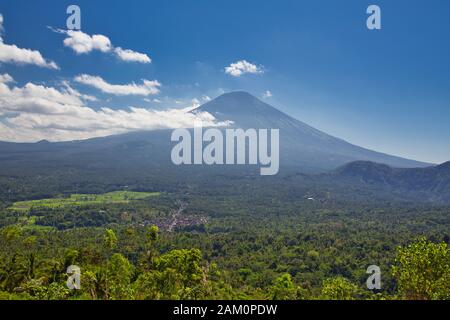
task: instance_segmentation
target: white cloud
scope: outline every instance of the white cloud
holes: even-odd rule
[[[78,54],[87,54],[93,51],[100,51],[106,53],[113,52],[118,59],[125,62],[151,63],[151,58],[147,54],[141,53],[128,49],[124,49],[120,47],[113,47],[111,40],[107,36],[96,34],[91,36],[81,31],[56,29],[49,28],[55,32],[67,35],[67,37],[64,41],[64,45],[70,48]]]
[[[86,101],[97,101],[99,100],[95,97],[90,95],[82,94],[75,89],[73,89],[68,81],[62,81],[62,84],[66,91],[67,92],[72,95],[80,98]]]
[[[273,97],[273,95],[271,91],[268,90],[264,92],[262,96],[264,100],[265,99]]]
[[[3,30],[4,32],[3,23],[3,15],[0,14],[0,63],[11,63],[20,65],[24,65],[28,64],[46,68],[55,69],[59,69],[55,62],[46,60],[39,51],[35,50],[27,49],[20,48],[14,45],[5,44],[3,40]]]
[[[82,139],[97,137],[140,130],[148,130],[174,128],[191,128],[197,120],[201,120],[205,126],[226,126],[230,122],[218,122],[210,113],[190,113],[183,109],[171,109],[159,111],[135,107],[131,107],[127,109],[114,110],[109,108],[104,108],[97,110],[85,106],[79,92],[68,90],[64,83],[61,89],[28,83],[22,87],[9,86],[4,82],[0,82],[0,113],[3,119],[0,123],[0,141],[31,142],[46,139],[52,141],[62,141]],[[9,75],[1,75],[0,79],[5,79],[10,84],[13,80]]]
[[[147,63],[151,63],[151,60],[149,56],[145,54],[137,52],[127,49],[123,49],[119,47],[118,46],[115,50],[116,55],[123,61],[132,62]]]
[[[44,115],[57,114],[65,114],[69,113],[73,115],[75,111],[79,111],[80,110],[74,107],[79,107],[83,106],[82,100],[78,97],[67,92],[50,87],[28,83],[23,87],[13,87],[12,89],[3,82],[0,85],[0,114],[4,114],[10,112],[20,112],[35,113]],[[9,75],[2,75],[2,78],[8,79],[9,84],[13,81],[7,77]]]
[[[0,62],[7,63],[12,63],[16,64],[21,65],[29,64],[52,69],[59,69],[56,63],[52,61],[48,61],[44,59],[39,51],[32,50],[19,48],[14,45],[7,45],[0,41]]]
[[[106,82],[105,80],[98,76],[83,74],[74,78],[76,82],[91,86],[96,88],[102,91],[102,92],[119,96],[131,95],[135,95],[146,96],[157,94],[160,92],[159,89],[162,85],[156,80],[151,81],[144,79],[143,84],[139,85],[135,83],[121,85],[111,84]]]
[[[10,83],[14,82],[14,79],[8,74],[0,74],[0,83],[5,83],[3,84]]]
[[[189,109],[187,110],[191,111],[197,108],[201,105],[200,100],[196,98],[194,98],[193,100],[192,98],[190,105],[185,109]]]
[[[234,63],[232,63],[227,67],[225,69],[225,73],[235,77],[239,77],[244,74],[248,73],[253,74],[260,74],[264,72],[261,67],[259,67],[256,65],[246,61],[247,60],[241,60]]]
[[[108,37],[101,35],[93,35],[91,36],[80,31],[71,30],[65,31],[60,30],[64,33],[69,37],[64,40],[64,45],[72,49],[78,54],[85,54],[90,52],[96,50],[103,52],[108,52],[112,50],[112,45],[110,40]]]

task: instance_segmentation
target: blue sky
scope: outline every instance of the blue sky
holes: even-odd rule
[[[3,0],[0,4],[4,30],[2,36],[5,44],[38,51],[48,64],[52,61],[58,65],[58,70],[47,66],[0,61],[0,74],[8,74],[14,81],[8,81],[9,104],[15,87],[23,90],[22,97],[30,92],[23,89],[27,83],[60,89],[64,81],[80,95],[96,96],[97,100],[72,97],[68,104],[100,110],[103,106],[115,111],[132,106],[157,111],[185,107],[232,90],[246,90],[260,98],[268,90],[273,95],[263,100],[285,112],[319,129],[358,145],[379,151],[424,161],[440,163],[450,159],[450,2],[445,0],[417,1],[363,1],[359,0],[333,1],[136,1],[50,1]],[[80,54],[62,42],[69,36],[47,28],[66,29],[66,7],[71,4],[80,5],[82,18],[81,31],[88,35],[100,34],[106,36],[115,48],[119,47],[149,56],[151,63],[128,62],[117,58],[112,48],[108,53],[97,50]],[[35,130],[39,130],[36,139],[53,133],[65,138],[80,128],[59,127],[54,123],[73,122],[69,117],[52,114],[41,123],[39,114],[17,117],[23,110],[15,105],[9,106],[0,118],[0,138],[29,140]],[[102,78],[107,84],[143,84],[142,79],[160,82],[159,94],[112,94],[74,78],[82,74]],[[366,9],[372,3],[381,7],[382,29],[373,31],[366,28]],[[234,76],[225,72],[226,66],[244,60],[257,67],[257,72]],[[139,110],[137,115],[127,115],[127,121],[154,115],[165,119],[175,117],[179,114],[152,113],[143,115]],[[101,126],[114,122],[123,114],[107,111]],[[86,133],[93,124],[87,120],[79,124]]]

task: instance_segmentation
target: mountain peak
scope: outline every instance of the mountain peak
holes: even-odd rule
[[[255,112],[261,112],[271,110],[277,110],[269,105],[263,102],[254,96],[247,92],[243,91],[235,91],[233,92],[225,93],[214,99],[208,102],[196,109],[196,111],[205,111],[215,115],[216,113],[221,114],[225,113],[228,114],[233,115],[238,113],[242,115],[246,113],[255,114]]]
[[[217,99],[236,99],[255,100],[260,100],[248,92],[246,91],[232,91],[223,94],[216,98]]]
[[[235,91],[233,92],[226,93],[208,102],[194,110],[193,112],[207,112],[214,116],[217,120],[224,121],[231,121],[243,128],[276,128],[285,127],[285,124],[295,120],[268,104],[260,100],[256,97],[249,93],[244,91]],[[283,120],[283,125],[278,121]]]

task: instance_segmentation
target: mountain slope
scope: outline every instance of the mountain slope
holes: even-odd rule
[[[432,201],[450,202],[450,162],[435,166],[423,168],[393,168],[383,164],[363,161],[357,161],[345,165],[328,174],[323,175],[327,179],[338,183],[369,188],[376,188],[403,194],[408,194],[412,197],[423,197],[421,200]]]
[[[382,184],[397,187],[402,187],[408,189],[425,190],[429,190],[433,191],[450,189],[450,161],[436,166],[421,168],[393,168],[383,164],[361,161],[347,164],[333,171],[332,175],[353,179],[357,179],[365,183],[372,184]]]
[[[329,170],[353,161],[362,160],[384,163],[394,167],[425,167],[429,164],[393,156],[362,148],[327,134],[289,116],[245,92],[231,92],[223,95],[197,108],[194,112],[208,112],[221,121],[230,120],[234,122],[234,127],[247,128],[280,128],[280,147],[281,151],[280,160],[281,164],[300,167],[315,170]]]

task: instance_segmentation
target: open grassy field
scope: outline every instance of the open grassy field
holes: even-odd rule
[[[57,208],[75,206],[83,206],[97,204],[125,204],[133,201],[145,199],[151,197],[159,196],[160,192],[142,192],[120,191],[116,191],[103,194],[73,194],[68,197],[46,199],[16,202],[8,209],[19,211],[28,211],[32,208],[40,208],[44,207],[51,208]]]

